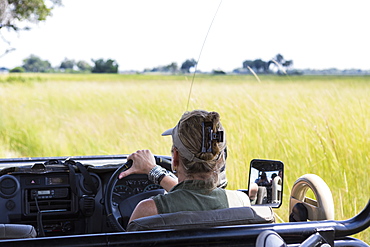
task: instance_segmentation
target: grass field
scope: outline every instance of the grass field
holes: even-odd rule
[[[174,126],[185,110],[202,109],[219,111],[227,133],[228,153],[227,175],[230,189],[247,188],[249,161],[254,158],[278,159],[285,163],[284,204],[276,212],[284,221],[288,221],[289,194],[295,180],[303,174],[314,173],[323,178],[331,189],[335,204],[335,219],[341,220],[352,217],[365,206],[370,196],[370,77],[350,77],[318,76],[286,77],[260,76],[260,82],[251,76],[196,76],[187,108],[192,76],[126,75],[61,75],[25,74],[25,75],[0,75],[0,157],[83,155],[131,153],[139,149],[150,149],[156,154],[170,155],[171,137],[160,137],[163,131]],[[370,229],[358,236],[366,242],[370,243]]]

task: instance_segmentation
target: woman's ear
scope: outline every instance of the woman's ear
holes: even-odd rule
[[[177,149],[175,148],[174,147],[172,154],[172,168],[173,172],[176,172],[178,168],[179,164],[179,154]]]

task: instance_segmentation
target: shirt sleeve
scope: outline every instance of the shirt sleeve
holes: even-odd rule
[[[238,207],[251,206],[249,197],[248,196],[248,195],[243,192],[239,191],[231,190],[226,190],[227,199],[228,199],[229,208],[234,207]]]

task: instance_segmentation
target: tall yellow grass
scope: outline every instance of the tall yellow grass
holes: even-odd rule
[[[339,220],[352,217],[365,206],[370,197],[370,77],[282,77],[260,76],[260,82],[251,76],[196,76],[190,99],[189,109],[186,108],[192,76],[102,75],[18,75],[0,77],[0,157],[87,155],[130,153],[139,149],[151,149],[153,153],[169,155],[172,138],[160,136],[163,131],[174,126],[185,110],[201,109],[218,111],[227,132],[228,154],[227,175],[230,189],[246,188],[250,160],[254,158],[276,159],[285,162],[285,180],[284,205],[275,212],[287,222],[288,216],[289,193],[295,180],[300,176],[307,173],[314,173],[323,178],[331,189],[335,204],[335,218]],[[370,242],[369,229],[360,235],[361,239]]]

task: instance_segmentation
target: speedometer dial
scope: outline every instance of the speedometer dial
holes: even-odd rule
[[[133,191],[131,190],[133,189],[125,185],[116,185],[114,188],[114,193],[117,193],[123,196],[125,195],[129,196],[131,195]]]
[[[120,202],[129,197],[133,194],[133,189],[125,185],[116,185],[114,188],[112,197],[112,201],[113,205],[117,206]]]
[[[161,189],[161,186],[156,184],[150,184],[146,186],[144,190],[144,192],[152,190]]]

